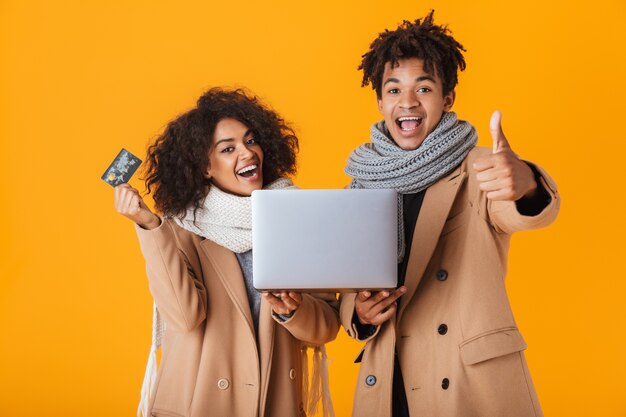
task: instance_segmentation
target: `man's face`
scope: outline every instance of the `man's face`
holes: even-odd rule
[[[438,124],[444,112],[450,110],[454,102],[455,96],[454,90],[443,96],[442,82],[436,73],[432,74],[425,71],[423,67],[423,60],[415,58],[399,60],[397,67],[391,68],[390,62],[386,64],[382,79],[381,96],[378,101],[379,110],[383,116],[387,127],[395,143],[404,150],[413,150],[418,148]]]

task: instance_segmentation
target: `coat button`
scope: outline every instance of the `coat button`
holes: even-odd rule
[[[440,335],[444,335],[446,334],[448,330],[448,326],[445,324],[441,324],[438,328],[438,332]]]
[[[446,270],[442,269],[436,273],[436,276],[437,280],[441,281],[445,281],[448,277],[448,274]]]
[[[365,380],[365,381],[368,386],[372,386],[375,385],[377,380],[375,376],[373,375],[368,375]]]
[[[217,384],[219,389],[224,390],[228,389],[230,385],[230,383],[228,379],[222,378],[224,379],[220,379]]]
[[[444,378],[441,383],[442,389],[447,390],[449,386],[449,380],[448,378]]]
[[[294,368],[290,369],[289,374],[289,378],[292,380],[294,380],[296,376],[296,372]]]

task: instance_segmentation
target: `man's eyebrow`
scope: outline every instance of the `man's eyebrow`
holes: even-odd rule
[[[429,81],[435,83],[435,80],[432,76],[428,75],[422,75],[424,76],[420,76],[415,79],[416,82]],[[384,82],[383,86],[389,83],[400,83],[400,80],[396,78],[389,78]]]
[[[223,138],[225,139],[221,139],[215,142],[214,146],[216,146],[223,142],[233,142],[234,140],[234,138]],[[252,129],[248,129],[244,134],[243,137],[245,138],[250,136],[254,134],[253,133]]]
[[[430,81],[434,83],[435,83],[435,79],[431,76],[429,75],[425,75],[423,76],[417,77],[415,81],[417,82],[426,81]]]
[[[400,81],[396,78],[389,78],[384,82],[383,86],[391,82],[399,83]]]

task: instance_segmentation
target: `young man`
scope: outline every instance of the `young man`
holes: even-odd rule
[[[360,68],[364,71],[363,85],[370,83],[376,91],[378,106],[384,120],[372,126],[371,142],[356,149],[349,158],[346,171],[353,179],[351,188],[395,188],[399,193],[399,251],[398,290],[377,292],[366,291],[344,295],[341,306],[342,323],[352,338],[368,341],[360,357],[361,365],[355,396],[353,415],[358,417],[417,416],[509,417],[542,415],[523,354],[526,345],[515,323],[506,292],[504,281],[510,237],[513,232],[546,226],[554,220],[559,210],[559,198],[555,184],[542,168],[518,158],[511,148],[500,126],[500,112],[495,112],[491,122],[493,149],[475,147],[477,136],[474,128],[450,111],[454,103],[458,69],[464,70],[463,46],[454,39],[446,27],[434,25],[432,12],[423,19],[404,23],[395,30],[381,33],[364,56]]]

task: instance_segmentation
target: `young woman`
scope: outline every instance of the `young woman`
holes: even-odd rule
[[[155,325],[159,331],[161,315],[165,325],[162,337],[162,361],[156,379],[144,386],[143,415],[204,417],[211,416],[306,416],[303,391],[308,385],[307,362],[302,360],[307,344],[320,345],[335,339],[339,326],[335,295],[313,295],[288,292],[259,294],[252,286],[252,256],[250,198],[252,191],[263,188],[278,189],[292,186],[286,175],[295,173],[296,136],[278,115],[241,90],[227,90],[215,88],[201,96],[195,108],[175,119],[147,150],[146,182],[148,193],[152,193],[160,217],[147,207],[137,190],[125,184],[115,188],[115,206],[117,211],[135,223],[141,249],[146,261],[149,285],[156,304]],[[154,340],[151,360],[155,363],[155,348],[161,341]]]

